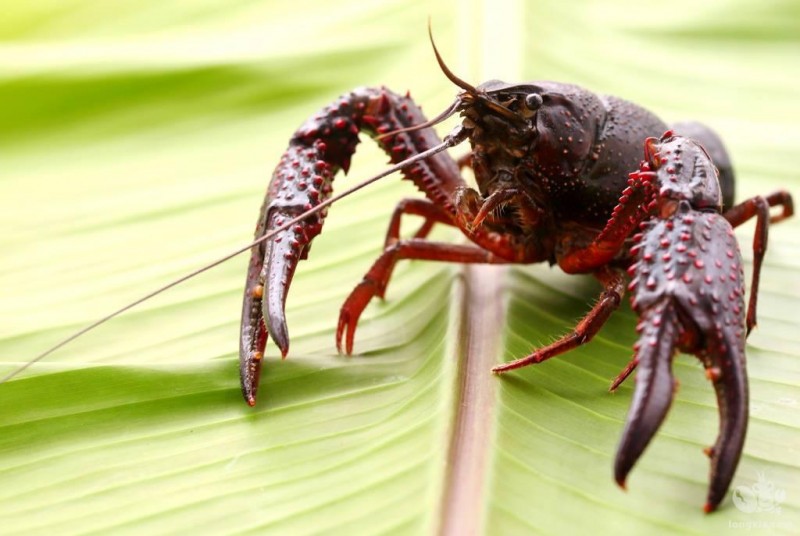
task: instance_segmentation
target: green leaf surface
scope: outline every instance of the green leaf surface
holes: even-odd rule
[[[631,357],[636,317],[625,304],[592,342],[564,356],[499,378],[464,364],[470,327],[500,336],[492,362],[514,359],[566,332],[591,304],[600,288],[587,277],[568,276],[544,265],[464,275],[458,266],[417,262],[399,264],[384,302],[372,303],[359,324],[354,357],[337,356],[332,336],[340,304],[380,251],[389,216],[397,199],[418,194],[410,184],[388,179],[333,206],[323,232],[298,270],[286,307],[293,346],[285,362],[270,344],[256,409],[241,401],[237,372],[238,323],[246,260],[239,257],[113,320],[0,386],[0,534],[221,534],[427,534],[447,531],[447,520],[461,516],[477,534],[717,533],[748,527],[792,535],[800,528],[800,219],[772,227],[759,298],[759,325],[748,341],[751,417],[745,451],[731,489],[763,490],[781,512],[743,512],[729,498],[715,515],[703,515],[709,461],[700,452],[716,438],[718,418],[713,392],[697,359],[682,355],[674,365],[681,386],[667,421],[632,473],[625,494],[612,482],[611,465],[633,391],[631,380],[612,396],[606,387]],[[661,7],[631,1],[425,2],[120,2],[35,0],[4,6],[0,34],[0,376],[86,324],[249,240],[268,178],[294,129],[325,104],[356,85],[383,85],[413,94],[431,116],[447,106],[456,91],[438,71],[425,32],[429,16],[442,54],[460,75],[473,82],[489,78],[568,81],[638,102],[670,121],[694,118],[722,132],[738,172],[738,199],[800,185],[796,163],[800,138],[800,7],[793,1],[717,0],[704,3],[675,0]],[[386,158],[365,142],[347,178],[336,180],[339,190],[382,169]],[[503,319],[465,296],[496,276]],[[736,230],[750,271],[752,223]],[[479,449],[458,450],[472,426]],[[477,451],[466,478],[452,468]],[[440,239],[460,240],[455,234],[437,230]],[[465,406],[480,414],[462,421]],[[467,502],[448,500],[463,491]]]

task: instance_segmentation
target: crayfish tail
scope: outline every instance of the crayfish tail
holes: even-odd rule
[[[627,476],[661,425],[670,407],[676,385],[671,370],[672,360],[679,334],[679,321],[674,303],[670,298],[666,298],[646,312],[641,319],[642,333],[637,346],[636,358],[638,365],[633,401],[615,460],[614,474],[616,482],[624,489]]]

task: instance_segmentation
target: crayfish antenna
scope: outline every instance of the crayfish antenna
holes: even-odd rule
[[[446,109],[435,117],[427,121],[412,126],[394,130],[374,136],[376,140],[381,140],[385,138],[389,138],[401,133],[411,132],[433,127],[451,117],[454,113],[458,111],[461,102],[457,99]]]
[[[56,351],[116,317],[174,287],[220,265],[237,256],[275,238],[280,233],[324,210],[332,204],[389,175],[463,142],[467,138],[466,131],[460,127],[456,127],[441,143],[425,151],[410,157],[396,164],[350,188],[321,202],[309,210],[268,231],[245,246],[239,248],[209,263],[154,290],[89,324],[43,351],[7,374],[0,379],[0,384],[7,382]],[[242,377],[242,389],[247,403],[251,406],[255,405],[255,394],[257,389],[259,365],[252,368],[246,388],[245,383],[244,367]],[[283,331],[285,343],[280,349],[288,351],[288,338],[286,328]]]
[[[437,48],[433,37],[431,21],[429,18],[428,25],[428,29],[429,37],[438,65],[447,78],[457,86],[474,95],[478,93],[477,88],[455,75],[445,63]]]

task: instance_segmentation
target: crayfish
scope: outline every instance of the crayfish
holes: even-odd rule
[[[792,198],[785,190],[734,205],[734,175],[725,149],[715,132],[697,122],[668,126],[644,108],[615,97],[598,95],[574,85],[545,81],[521,84],[490,81],[475,87],[450,72],[434,46],[434,53],[443,73],[461,89],[451,107],[429,122],[411,99],[384,88],[358,88],[321,110],[295,132],[273,175],[257,222],[256,237],[273,232],[273,239],[253,246],[245,287],[240,342],[241,386],[246,403],[254,406],[268,333],[286,357],[290,344],[283,307],[298,261],[307,257],[312,239],[321,231],[336,173],[347,171],[361,131],[370,135],[426,197],[400,201],[390,219],[384,250],[341,307],[336,334],[337,348],[351,354],[359,316],[373,297],[383,297],[397,260],[409,259],[488,264],[549,262],[569,273],[592,273],[605,287],[599,299],[571,333],[521,359],[494,367],[497,374],[546,360],[589,341],[620,304],[627,287],[640,320],[634,358],[612,384],[612,391],[638,366],[633,402],[616,457],[614,476],[620,486],[664,419],[676,390],[670,363],[678,350],[698,356],[716,392],[721,426],[716,444],[706,451],[711,460],[710,485],[704,511],[713,511],[726,495],[742,451],[748,416],[748,388],[745,367],[745,340],[755,323],[760,268],[767,244],[768,225],[792,215]],[[743,265],[732,227],[757,217],[749,303],[745,307]],[[436,224],[459,228],[471,244],[450,244],[426,239]],[[431,126],[459,112],[462,123],[442,142]],[[412,238],[400,238],[400,222],[404,215],[417,215],[425,221]],[[467,140],[472,148],[458,163],[442,150]],[[473,169],[478,190],[468,187],[459,170],[467,166]],[[782,206],[782,213],[770,217],[771,206]]]
[[[321,110],[296,131],[272,176],[257,224],[255,242],[154,291],[78,331],[0,379],[1,384],[73,340],[144,301],[247,250],[251,250],[244,295],[240,339],[240,378],[245,402],[254,406],[268,334],[286,357],[290,344],[283,307],[298,261],[307,258],[312,239],[320,233],[330,203],[398,169],[426,195],[400,201],[391,216],[384,250],[341,307],[336,333],[337,349],[351,355],[358,319],[373,297],[383,298],[396,262],[402,259],[495,264],[548,262],[571,274],[592,274],[604,287],[598,301],[569,334],[527,356],[493,367],[496,374],[544,361],[590,341],[621,302],[627,288],[639,319],[634,357],[611,384],[613,391],[638,367],[633,401],[615,459],[615,479],[623,489],[628,474],[665,418],[677,387],[670,367],[678,350],[699,357],[716,392],[721,425],[716,443],[705,451],[711,459],[710,484],[704,510],[713,511],[725,497],[742,452],[748,417],[748,388],[745,364],[745,340],[756,323],[759,276],[767,244],[768,226],[793,215],[792,196],[783,190],[734,205],[734,173],[721,139],[709,127],[692,122],[667,125],[652,113],[624,99],[595,94],[575,85],[547,81],[513,84],[493,80],[474,87],[450,72],[433,44],[436,60],[447,78],[461,89],[452,105],[429,122],[409,95],[401,96],[385,88],[358,88]],[[346,173],[362,132],[368,133],[390,157],[392,167],[342,194],[332,196],[332,180],[340,170]],[[753,271],[748,302],[745,306],[743,261],[732,229],[754,217],[757,221],[753,246]],[[458,228],[472,244],[433,242],[426,237],[436,224]],[[463,122],[442,140],[431,127],[458,112]],[[405,214],[425,220],[411,239],[400,237],[400,223]],[[468,140],[472,150],[456,162],[444,150]],[[472,168],[478,190],[471,188],[461,175],[461,167]],[[782,206],[780,214],[770,215],[770,207]]]

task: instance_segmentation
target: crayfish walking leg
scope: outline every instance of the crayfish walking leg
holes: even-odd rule
[[[503,264],[510,262],[518,254],[535,254],[535,249],[531,252],[521,251],[509,236],[479,228],[468,230],[470,238],[479,245],[468,245],[433,242],[425,239],[435,223],[458,226],[458,212],[452,214],[430,200],[406,199],[399,203],[394,212],[388,229],[383,252],[348,297],[341,308],[336,334],[337,349],[341,352],[352,353],[355,332],[360,316],[373,297],[383,298],[396,263],[402,259],[435,261],[456,263]],[[399,235],[401,217],[407,214],[421,216],[425,221],[411,239],[401,239]]]
[[[768,228],[770,223],[777,223],[793,215],[793,201],[789,193],[785,191],[778,191],[766,197],[758,196],[747,200],[731,208],[723,215],[733,227],[737,227],[753,217],[757,218],[755,234],[753,241],[753,273],[751,282],[749,302],[746,321],[748,335],[756,323],[756,310],[761,268],[768,241]],[[780,205],[783,209],[779,215],[770,216],[769,208]]]
[[[625,287],[623,275],[615,270],[607,269],[600,269],[594,274],[605,287],[598,300],[591,310],[578,323],[572,332],[560,338],[548,346],[537,349],[528,356],[492,367],[492,372],[499,374],[527,366],[531,364],[537,364],[575,348],[588,342],[596,335],[611,315],[620,305],[624,292]]]
[[[559,260],[559,266],[568,273],[580,273],[592,270],[597,279],[604,285],[604,289],[595,305],[576,326],[573,331],[546,347],[537,349],[528,356],[493,367],[492,372],[500,374],[532,364],[536,364],[566,352],[590,341],[620,304],[625,290],[624,277],[619,270],[609,268],[608,263],[614,259],[624,247],[626,239],[647,215],[648,196],[652,196],[652,185],[648,182],[643,182],[638,175],[632,174],[621,199],[605,227],[595,239],[586,246],[574,248],[563,255]]]

